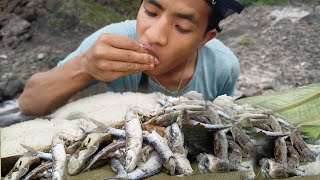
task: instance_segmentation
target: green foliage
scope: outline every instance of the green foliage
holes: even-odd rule
[[[242,104],[246,103],[255,106],[263,107],[269,109],[273,110],[273,112],[278,114],[286,120],[296,127],[298,127],[302,134],[309,140],[316,140],[320,139],[320,83],[318,83],[300,87],[283,92],[279,92],[271,95],[259,96],[252,97],[236,100],[235,103]]]
[[[115,22],[123,21],[124,20],[128,18],[111,8],[112,7],[107,7],[95,2],[91,0],[76,0],[77,4],[78,5],[80,9],[86,9],[82,15],[81,13],[81,19],[90,24],[92,24],[100,26]]]
[[[239,43],[239,44],[244,46],[248,46],[254,43],[254,41],[252,39],[245,37],[241,39]]]

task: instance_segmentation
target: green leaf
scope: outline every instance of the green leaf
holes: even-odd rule
[[[303,125],[299,127],[299,129],[302,135],[306,137],[306,139],[308,139],[312,141],[312,140],[316,140],[320,139],[320,125]],[[312,143],[311,141],[310,143]]]
[[[234,101],[238,104],[242,104],[246,103],[252,105],[266,108],[271,109],[276,113],[280,115],[286,120],[292,124],[297,127],[304,125],[320,125],[320,83],[318,83],[300,87],[286,91],[277,93],[270,95],[258,96],[241,99]]]

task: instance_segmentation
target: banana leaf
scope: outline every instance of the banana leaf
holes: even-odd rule
[[[302,134],[311,139],[315,140],[320,139],[320,83],[316,83],[310,85],[304,86],[281,92],[275,93],[276,94],[258,96],[245,98],[236,100],[235,103],[240,104],[249,104],[256,107],[262,107],[267,108],[272,110],[279,115],[296,127],[298,127]]]

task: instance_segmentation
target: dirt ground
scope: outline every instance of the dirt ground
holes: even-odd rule
[[[241,74],[238,83],[238,94],[254,95],[271,93],[275,91],[283,90],[316,82],[320,82],[320,6],[316,6],[304,4],[298,4],[290,6],[274,6],[254,7],[248,8],[240,15],[233,15],[224,22],[225,31],[219,37],[234,51],[239,58],[241,66]]]
[[[233,50],[239,59],[241,66],[241,74],[237,86],[237,95],[244,94],[248,96],[271,93],[277,91],[313,83],[320,82],[320,3],[312,4],[308,4],[299,2],[288,6],[257,6],[246,8],[241,15],[234,14],[229,17],[222,23],[223,31],[217,37]],[[17,46],[13,48],[8,45],[3,32],[0,44],[0,89],[5,89],[10,79],[18,79],[24,84],[27,79],[34,73],[47,70],[55,66],[57,62],[74,50],[84,38],[101,27],[97,25],[93,26],[84,22],[76,16],[75,11],[57,16],[58,20],[55,20],[56,26],[52,26],[52,19],[48,9],[54,10],[55,4],[46,4],[43,8],[48,11],[37,10],[36,18],[28,21],[30,25],[27,32],[32,36],[25,35],[18,38],[26,37],[21,42],[17,41],[13,41],[13,45],[18,42]],[[25,7],[34,7],[30,0]],[[5,25],[4,22],[0,28],[3,31]],[[23,10],[21,17],[25,17]]]

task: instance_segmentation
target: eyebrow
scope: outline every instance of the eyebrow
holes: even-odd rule
[[[196,25],[199,25],[199,23],[196,19],[194,15],[190,14],[176,13],[175,12],[175,16],[177,16],[178,17],[189,21]]]
[[[194,24],[198,26],[199,24],[199,23],[194,16],[195,15],[189,14],[177,13],[173,14],[177,17],[179,17],[179,18],[187,20]],[[147,0],[148,2],[149,3],[157,7],[162,10],[164,10],[163,6],[156,0]]]
[[[163,6],[156,0],[147,0],[148,2],[148,3],[152,4],[162,10],[164,10]]]

